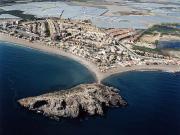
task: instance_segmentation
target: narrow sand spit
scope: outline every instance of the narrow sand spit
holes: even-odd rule
[[[83,58],[72,54],[56,48],[54,47],[46,46],[41,42],[29,42],[28,40],[20,39],[4,34],[0,33],[0,40],[3,41],[13,43],[15,43],[15,45],[26,47],[37,50],[52,54],[54,54],[64,56],[74,60],[80,63],[86,67],[90,72],[92,72],[95,77],[97,82],[99,83],[104,79],[115,74],[117,74],[130,71],[155,71],[157,70],[171,72],[180,72],[180,66],[176,65],[138,65],[130,67],[119,67],[112,69],[111,69],[104,73],[103,74],[95,64]]]

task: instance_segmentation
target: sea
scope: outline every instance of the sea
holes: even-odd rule
[[[128,102],[128,106],[123,108],[112,108],[107,111],[104,116],[87,117],[75,119],[61,119],[58,121],[53,120],[43,116],[29,111],[21,107],[17,102],[17,100],[25,97],[33,96],[61,89],[67,89],[82,83],[91,83],[95,82],[94,76],[82,65],[72,60],[65,57],[50,54],[4,42],[0,42],[0,135],[133,135],[180,135],[180,73],[172,73],[155,71],[143,72],[126,72],[109,77],[102,81],[105,85],[117,87],[121,96]]]

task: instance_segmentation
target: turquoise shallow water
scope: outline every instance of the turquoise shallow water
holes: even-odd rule
[[[138,135],[179,135],[180,133],[180,85],[180,73],[170,74],[172,73],[152,72],[128,72],[105,79],[103,83],[119,88],[122,96],[127,100],[128,104],[127,108],[118,108],[109,110],[104,117],[88,117],[84,119],[66,120],[54,121],[37,114],[32,113],[20,107],[16,101],[23,97],[32,96],[52,91],[58,88],[62,89],[64,88],[68,88],[81,83],[94,82],[94,78],[86,68],[76,62],[75,62],[64,57],[59,57],[47,54],[37,51],[21,47],[14,46],[8,43],[0,42],[0,135],[37,135],[41,134],[46,135],[75,135],[73,134],[84,135],[100,134],[109,135],[109,134],[116,135],[129,135],[133,134]]]

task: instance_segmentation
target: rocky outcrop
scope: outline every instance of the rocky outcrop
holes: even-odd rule
[[[104,114],[104,110],[108,107],[117,107],[124,106],[127,104],[126,103],[121,97],[118,93],[118,91],[116,88],[110,87],[101,84],[97,84],[95,83],[93,84],[82,84],[70,89],[66,90],[62,90],[55,92],[42,95],[35,97],[30,97],[22,99],[19,100],[20,105],[22,106],[38,113],[41,113],[46,116],[53,118],[67,117],[74,118],[79,117],[82,115],[91,115],[89,116],[96,115],[102,115]]]

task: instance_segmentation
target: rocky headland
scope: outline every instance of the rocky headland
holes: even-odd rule
[[[118,93],[118,89],[100,84],[95,83],[93,84],[82,84],[70,89],[57,91],[55,92],[49,93],[34,97],[30,97],[18,100],[21,106],[22,106],[30,110],[35,112],[40,113],[48,117],[55,119],[59,119],[60,117],[69,118],[75,118],[80,117],[85,115],[89,116],[98,115],[103,115],[105,111],[108,107],[119,107],[126,106],[127,104]]]

